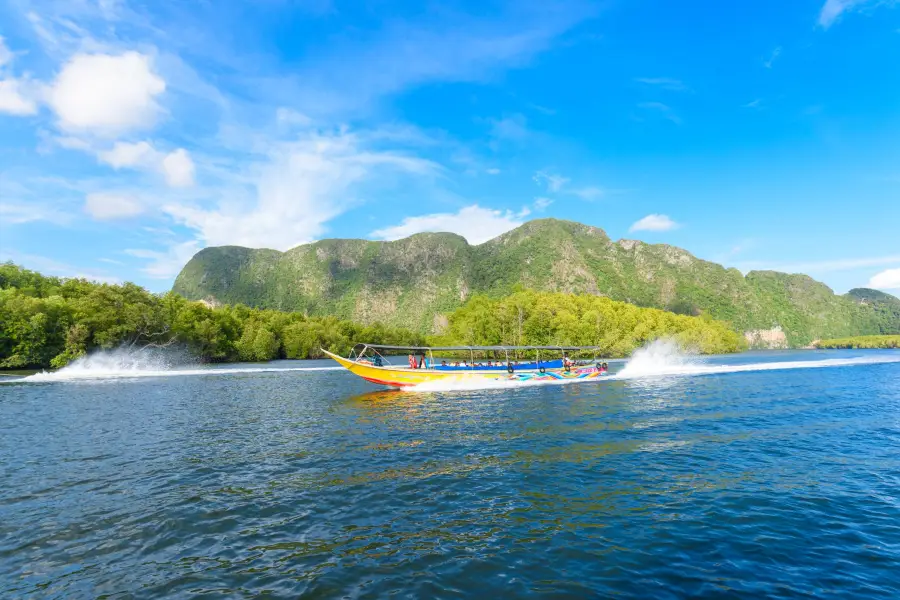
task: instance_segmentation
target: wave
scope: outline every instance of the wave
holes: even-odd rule
[[[404,389],[411,392],[427,392],[462,391],[482,389],[511,389],[536,386],[582,384],[586,385],[611,381],[629,381],[654,378],[658,379],[762,371],[800,369],[849,367],[888,363],[900,363],[900,355],[883,355],[847,358],[761,362],[741,364],[709,364],[708,360],[682,350],[673,340],[660,339],[636,351],[620,371],[603,377],[587,380],[582,379],[539,381],[430,382]]]
[[[303,371],[318,371],[341,370],[340,366],[320,367],[281,367],[271,366],[249,367],[221,367],[178,364],[173,362],[173,356],[164,352],[119,349],[119,350],[97,352],[75,360],[69,365],[57,371],[50,372],[46,371],[11,381],[20,382],[58,382],[161,377],[230,375],[252,373]]]
[[[435,392],[514,389],[541,386],[600,383],[611,381],[625,381],[775,370],[850,367],[886,363],[900,363],[900,354],[844,358],[747,363],[743,364],[710,364],[707,359],[682,351],[673,341],[658,340],[635,352],[620,371],[601,378],[588,380],[516,381],[481,381],[431,382],[405,389],[414,392]],[[216,376],[278,372],[327,371],[343,371],[341,366],[282,367],[278,366],[243,366],[225,367],[184,364],[184,355],[157,351],[119,349],[112,351],[102,351],[80,358],[58,371],[38,373],[24,378],[0,379],[0,383],[93,381],[155,377]]]

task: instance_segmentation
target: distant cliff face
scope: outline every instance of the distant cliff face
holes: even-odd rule
[[[533,221],[478,246],[470,246],[462,237],[447,233],[426,233],[391,242],[356,240],[324,240],[282,252],[234,247],[206,248],[193,257],[178,276],[173,290],[188,298],[337,316],[367,323],[379,321],[429,332],[441,327],[441,316],[465,302],[474,293],[503,296],[518,288],[602,295],[644,306],[652,306],[686,314],[705,314],[730,322],[737,331],[767,330],[780,327],[790,345],[806,345],[814,339],[878,333],[900,333],[900,309],[893,313],[895,297],[872,290],[855,290],[845,296],[836,296],[829,287],[806,276],[765,271],[742,273],[695,257],[680,248],[631,240],[612,241],[601,229],[573,222],[546,219]]]

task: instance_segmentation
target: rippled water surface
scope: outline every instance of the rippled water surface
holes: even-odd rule
[[[632,376],[598,383],[442,392],[383,392],[341,370],[295,370],[331,366],[325,362],[230,366],[223,370],[152,368],[0,383],[0,597],[217,597],[247,595],[330,597],[595,597],[900,597],[900,364],[897,352],[848,352],[752,353],[663,369],[660,377],[645,365],[632,365]],[[820,359],[833,361],[827,368],[809,368]]]

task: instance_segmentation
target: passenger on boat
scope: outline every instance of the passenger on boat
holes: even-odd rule
[[[447,362],[445,360],[443,361],[442,361],[441,365],[442,367],[446,367],[447,366]]]

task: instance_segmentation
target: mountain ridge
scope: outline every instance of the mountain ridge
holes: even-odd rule
[[[685,314],[704,314],[726,321],[752,339],[753,333],[780,328],[788,345],[806,345],[816,339],[854,335],[900,332],[900,310],[895,319],[891,302],[873,293],[865,297],[836,295],[828,286],[805,275],[761,270],[746,273],[698,258],[680,247],[624,238],[613,241],[602,228],[569,221],[540,218],[478,245],[470,245],[463,237],[452,233],[421,233],[395,241],[373,241],[357,239],[326,239],[281,251],[230,246],[207,248],[194,255],[176,279],[172,290],[188,298],[304,312],[313,315],[329,314],[365,323],[378,321],[411,327],[423,332],[439,332],[443,316],[477,293],[499,298],[522,288],[596,295]]]

